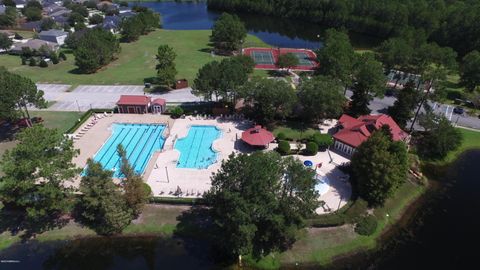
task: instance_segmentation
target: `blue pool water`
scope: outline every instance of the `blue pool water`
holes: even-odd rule
[[[181,154],[177,164],[177,168],[192,168],[203,169],[216,162],[217,154],[212,148],[213,141],[219,138],[221,133],[219,129],[214,126],[191,126],[187,136],[178,140],[175,144],[175,149],[179,150]]]
[[[137,173],[142,175],[153,153],[158,150],[163,148],[165,140],[162,135],[166,125],[150,124],[114,124],[112,135],[94,157],[94,160],[101,163],[106,170],[115,170],[114,177],[120,177],[120,171],[121,161],[117,151],[117,145],[122,144],[126,152],[129,162]]]
[[[316,177],[317,181],[318,181],[315,187],[315,190],[318,191],[319,195],[321,196],[328,192],[330,186],[329,185],[329,178],[325,176],[322,176],[317,174]]]

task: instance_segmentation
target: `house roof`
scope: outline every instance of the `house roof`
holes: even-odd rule
[[[45,45],[52,49],[58,48],[58,44],[51,42],[38,39],[31,39],[24,43],[15,43],[13,46],[12,50],[15,51],[21,51],[23,47],[27,47],[31,49],[35,49],[38,50],[43,45]]]
[[[66,32],[61,30],[51,29],[53,30],[41,31],[39,34],[39,36],[51,36],[56,37],[68,35],[68,32]]]
[[[242,136],[241,137],[243,141],[250,145],[255,146],[265,146],[272,142],[274,138],[273,134],[265,129],[264,129],[260,126],[258,125],[254,127],[246,130],[247,131],[242,132]]]
[[[147,96],[141,95],[121,95],[119,100],[117,101],[117,105],[141,105],[146,106],[151,102],[151,98]]]
[[[407,133],[402,130],[390,116],[384,114],[376,115],[367,115],[356,118],[344,114],[340,118],[337,124],[343,128],[333,135],[335,139],[340,141],[353,147],[357,147],[366,140],[374,131],[380,129],[383,125],[388,125],[392,134],[393,140],[397,141],[405,139],[408,135]]]
[[[154,100],[153,99],[152,104],[162,105],[162,106],[166,104],[166,100],[161,98],[158,98]]]
[[[0,34],[5,34],[10,37],[15,35],[15,33],[8,30],[0,30]]]
[[[42,21],[33,21],[29,22],[26,22],[21,25],[21,29],[31,30],[35,30],[36,31],[40,30],[41,22]]]

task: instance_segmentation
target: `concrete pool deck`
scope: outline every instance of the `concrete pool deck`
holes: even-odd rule
[[[220,169],[222,161],[227,159],[231,153],[248,153],[253,151],[240,140],[242,132],[253,126],[251,122],[244,120],[236,120],[212,119],[204,120],[189,116],[184,119],[173,120],[169,116],[149,114],[140,115],[130,114],[114,114],[97,120],[95,124],[78,139],[74,140],[74,147],[80,150],[80,154],[73,161],[80,169],[85,167],[87,159],[92,157],[97,153],[112,134],[112,124],[117,123],[162,124],[168,125],[163,134],[167,137],[163,149],[154,153],[145,169],[143,176],[144,180],[150,185],[154,196],[169,197],[176,197],[175,193],[179,187],[182,192],[180,197],[189,198],[195,198],[202,197],[204,193],[211,188],[211,176]],[[204,125],[215,126],[222,131],[219,138],[213,142],[212,147],[217,153],[217,161],[206,169],[182,168],[177,168],[177,163],[181,153],[174,148],[176,140],[187,136],[189,129],[192,125]],[[351,195],[351,188],[347,176],[338,169],[338,165],[350,161],[347,158],[333,152],[325,151],[312,156],[293,155],[302,162],[309,159],[315,165],[322,163],[321,168],[316,169],[316,173],[329,178],[329,190],[318,199],[325,202],[325,206],[317,209],[318,214],[326,213],[337,210],[347,203]],[[94,120],[93,116],[72,135],[78,135],[84,127]],[[80,176],[74,180],[73,186],[79,186]],[[266,151],[276,149],[276,144],[272,143]],[[292,143],[292,148],[296,147]]]

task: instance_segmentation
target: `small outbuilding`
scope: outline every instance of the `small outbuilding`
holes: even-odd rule
[[[272,133],[258,125],[254,127],[249,129],[248,129],[242,133],[241,139],[246,143],[252,146],[261,147],[268,147],[269,143],[271,143],[275,139]]]
[[[158,98],[154,100],[153,100],[151,104],[151,109],[152,113],[160,114],[166,111],[166,100],[164,99]]]
[[[59,30],[50,30],[46,31],[41,31],[39,34],[39,39],[55,43],[62,45],[65,43],[65,39],[67,38],[68,32],[63,31]]]
[[[121,96],[117,103],[119,113],[128,113],[141,114],[148,113],[151,105],[151,98],[147,96],[143,95],[121,95]]]

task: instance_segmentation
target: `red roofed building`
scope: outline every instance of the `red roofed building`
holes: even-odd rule
[[[384,114],[376,115],[367,115],[354,118],[345,114],[340,117],[337,125],[338,131],[333,136],[335,141],[334,148],[349,155],[352,155],[358,146],[368,139],[368,138],[374,131],[379,129],[384,125],[389,125],[394,141],[406,141],[408,137],[408,134],[402,130],[390,116]]]
[[[151,98],[147,96],[143,95],[121,95],[121,96],[117,103],[118,109],[119,109],[119,113],[132,113],[141,114],[148,113],[151,103]]]
[[[154,100],[153,99],[151,107],[152,113],[163,113],[166,109],[166,100],[164,99],[158,98]]]
[[[261,127],[261,126],[258,125],[254,127],[249,129],[248,129],[242,133],[241,139],[248,144],[252,146],[256,146],[267,147],[269,143],[270,143],[275,139],[272,133]]]

